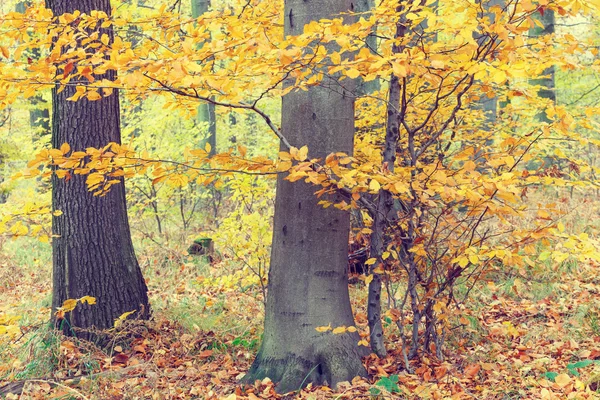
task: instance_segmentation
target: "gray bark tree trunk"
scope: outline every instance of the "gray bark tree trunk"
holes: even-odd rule
[[[30,118],[30,126],[37,137],[42,137],[50,133],[50,112],[48,102],[40,95],[35,95],[30,100],[30,108],[29,112]],[[16,4],[15,8],[15,12],[24,13],[28,7],[32,5],[30,1],[21,1]],[[34,60],[40,58],[39,49],[34,49],[29,53]]]
[[[492,128],[497,119],[498,111],[498,97],[496,96],[489,98],[485,93],[481,92],[480,94],[481,98],[475,105],[476,110],[477,109],[483,110],[485,114],[485,122],[484,127],[488,130]],[[505,0],[489,0],[489,1],[480,1],[480,18],[488,18],[492,24],[495,22],[495,14],[489,10],[496,6],[504,6]],[[483,37],[479,34],[474,34],[475,40],[479,40]]]
[[[75,299],[86,295],[96,297],[96,305],[79,305],[72,313],[67,313],[65,321],[54,321],[60,324],[66,333],[86,338],[96,337],[88,329],[103,329],[112,327],[116,318],[126,312],[137,310],[137,317],[148,318],[150,311],[146,285],[135,255],[130,235],[126,206],[124,185],[115,185],[104,197],[94,196],[88,190],[85,176],[72,175],[67,179],[59,179],[54,174],[53,181],[52,209],[62,211],[62,215],[53,217],[53,296],[52,305],[53,315],[66,299]],[[88,147],[100,148],[111,142],[120,143],[119,100],[117,91],[99,101],[80,100],[75,102],[65,100],[74,94],[76,87],[70,86],[60,93],[54,87],[52,95],[53,108],[52,123],[52,146],[57,149],[64,143],[68,143],[73,151],[84,151]],[[79,9],[83,14],[98,9],[111,14],[110,0],[48,0],[47,4],[56,16]],[[114,70],[98,77],[115,80]],[[101,33],[108,33],[112,41],[113,33],[110,28]]]
[[[349,229],[349,214],[332,207],[323,209],[314,194],[316,187],[301,181],[292,183],[279,176],[277,183],[273,240],[263,342],[253,365],[245,378],[246,383],[267,377],[278,384],[277,390],[282,393],[297,390],[310,383],[334,385],[366,374],[358,345],[359,338],[356,333],[333,334],[329,332],[319,333],[315,328],[322,326],[354,326],[354,321],[348,292],[347,273],[347,260]],[[329,153],[341,151],[352,155],[354,124],[354,82],[343,80],[344,91],[335,82],[325,81],[319,86],[310,88],[306,91],[297,91],[284,96],[282,107],[282,133],[294,147],[308,146],[310,157],[324,159]],[[330,17],[353,8],[352,0],[285,0],[285,35],[301,34],[305,24],[311,21]]]
[[[208,134],[205,140],[204,139],[200,147],[204,148],[207,142],[211,147],[210,155],[216,154],[216,116],[215,105],[211,103],[202,103],[197,108],[197,116],[196,120],[201,123],[206,123],[208,126]],[[192,17],[196,18],[209,11],[210,4],[210,0],[191,0],[192,10]]]
[[[531,81],[532,84],[539,85],[538,96],[543,99],[549,99],[554,104],[556,104],[555,79],[555,67],[552,66],[543,71],[543,77]],[[553,10],[545,9],[543,12],[537,11],[536,19],[543,25],[543,28],[537,26],[531,29],[529,33],[531,37],[536,38],[555,33],[555,15]],[[543,110],[536,116],[539,122],[551,122],[551,121]]]

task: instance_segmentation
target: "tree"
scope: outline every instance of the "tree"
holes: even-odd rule
[[[216,115],[214,103],[208,102],[204,102],[199,105],[197,109],[198,115],[196,121],[202,124],[207,124],[208,128],[207,130],[208,134],[207,138],[205,139],[205,143],[208,143],[211,147],[210,155],[214,155],[216,151]],[[192,8],[192,15],[194,19],[209,11],[210,1],[208,0],[192,0],[191,4]],[[199,147],[206,147],[203,145]]]
[[[30,99],[30,107],[29,112],[31,129],[39,136],[50,134],[50,111],[47,102],[40,93]],[[15,11],[20,13],[24,13],[27,7],[31,6],[31,1],[21,1],[16,4]],[[31,52],[31,58],[36,59],[40,58],[39,49],[33,49]]]
[[[53,222],[53,293],[52,308],[54,313],[66,300],[88,296],[96,297],[96,305],[81,305],[65,316],[66,324],[57,319],[67,333],[77,333],[76,328],[86,329],[93,328],[103,329],[112,327],[116,318],[127,312],[136,310],[139,317],[148,318],[150,311],[146,285],[135,255],[130,235],[123,184],[114,185],[104,196],[95,196],[88,189],[85,176],[72,174],[62,179],[55,173],[52,179],[53,188],[52,207],[54,211]],[[54,87],[52,95],[53,112],[52,119],[52,145],[56,148],[62,148],[64,153],[80,151],[90,147],[103,148],[110,142],[120,143],[119,98],[117,91],[97,101],[82,99],[75,101],[67,100],[76,93],[76,84],[65,87]],[[94,10],[99,10],[109,14],[111,9],[109,0],[48,0],[48,5],[55,15],[78,11],[88,14]],[[95,78],[115,80],[114,70]],[[112,41],[113,34],[112,29],[103,29],[100,34],[106,34]],[[66,49],[56,45],[52,52],[64,53]],[[80,40],[81,36],[75,34],[73,39]],[[72,46],[74,43],[66,43],[63,47]],[[84,82],[72,80],[75,84]],[[83,337],[90,337],[84,331]],[[70,72],[65,68],[65,76]]]
[[[552,40],[549,36],[553,35],[555,31],[555,17],[554,10],[540,6],[536,12],[535,18],[536,22],[534,27],[529,30],[530,37],[537,41]],[[540,87],[537,94],[539,98],[550,102],[547,106],[556,105],[555,80],[555,65],[549,65],[538,79],[533,79],[531,83]],[[540,122],[552,122],[543,109],[536,117]]]
[[[304,182],[290,182],[280,175],[277,182],[274,222],[274,229],[263,341],[258,354],[244,381],[249,382],[267,377],[278,384],[279,393],[296,390],[310,383],[335,385],[339,382],[352,380],[354,376],[365,376],[365,370],[361,362],[357,334],[350,332],[340,334],[316,331],[319,326],[346,327],[354,325],[347,284],[347,259],[349,228],[349,213],[337,209],[320,207],[314,193],[316,187]],[[283,97],[282,110],[282,135],[293,145],[311,148],[311,157],[324,159],[329,153],[342,152],[352,155],[354,124],[353,85],[346,79],[342,87],[332,78],[304,91],[291,92]],[[285,35],[302,33],[305,24],[323,18],[330,18],[351,9],[352,3],[348,0],[309,1],[303,0],[286,0],[285,5]]]

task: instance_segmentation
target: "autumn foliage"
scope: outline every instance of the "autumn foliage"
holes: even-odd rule
[[[269,379],[239,388],[238,381],[247,370],[260,334],[263,303],[267,295],[275,176],[285,174],[287,181],[311,183],[322,207],[333,207],[353,213],[352,238],[366,247],[366,271],[352,291],[356,326],[317,326],[318,335],[360,334],[359,345],[373,351],[364,361],[369,377],[341,385],[336,393],[309,385],[300,395],[315,398],[371,396],[409,396],[423,398],[494,398],[507,393],[524,398],[596,398],[600,355],[596,277],[600,260],[598,228],[598,86],[586,80],[598,72],[598,1],[561,0],[485,1],[379,1],[370,11],[307,24],[302,35],[284,37],[281,1],[229,1],[196,18],[157,0],[147,7],[117,6],[112,17],[100,12],[54,15],[37,4],[21,12],[6,11],[0,18],[0,110],[10,110],[52,88],[76,87],[70,101],[100,101],[118,91],[125,99],[124,142],[73,150],[68,142],[55,149],[42,140],[33,145],[26,164],[10,169],[12,185],[34,185],[41,194],[52,175],[68,180],[83,175],[91,195],[102,197],[125,179],[133,186],[129,202],[141,242],[154,251],[137,250],[147,265],[144,274],[159,306],[157,321],[145,324],[120,318],[110,334],[119,348],[94,348],[59,337],[54,345],[60,367],[55,381],[67,381],[66,369],[107,379],[106,370],[124,370],[119,378],[98,389],[102,396],[130,388],[142,396],[156,388],[181,396],[257,399],[279,396]],[[322,85],[339,94],[351,83],[374,88],[355,92],[354,154],[336,152],[319,159],[307,145],[293,146],[279,127],[279,97]],[[51,239],[47,198],[0,209],[0,235],[18,240],[31,236],[46,244]],[[230,334],[222,321],[209,328],[179,324],[168,308],[192,298],[201,299],[203,311],[241,316],[248,328]],[[219,136],[217,150],[190,134],[199,102],[215,104]],[[13,349],[28,328],[0,295],[0,342]],[[219,254],[198,273],[193,259],[182,252],[187,240],[200,234],[214,238]],[[80,381],[48,386],[43,378],[34,391],[86,390]],[[558,22],[552,34],[534,37],[531,33],[550,12]],[[15,381],[22,366],[0,367],[0,378]],[[72,311],[80,302],[93,306],[95,299],[86,296],[63,306],[61,313]],[[15,280],[3,286],[15,297],[25,296]],[[552,66],[553,89],[540,84]],[[163,115],[165,127],[153,129],[153,116]],[[116,80],[97,79],[108,70],[117,72]],[[116,32],[114,42],[100,31],[110,27]],[[587,25],[594,29],[575,31],[561,26]],[[556,102],[541,94],[544,89],[556,92]],[[82,357],[90,357],[99,366],[83,366]],[[139,364],[158,372],[135,372]],[[168,280],[163,289],[152,280]],[[0,139],[9,132],[0,124]],[[201,207],[203,220],[193,222]]]

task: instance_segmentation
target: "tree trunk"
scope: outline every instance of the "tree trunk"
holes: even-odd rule
[[[379,79],[376,79],[366,82],[360,77],[356,79],[357,86],[355,91],[358,96],[364,96],[371,95],[380,89],[380,84]],[[354,11],[361,17],[367,19],[370,17],[370,12],[375,6],[375,0],[355,0],[354,5]],[[377,37],[376,35],[377,27],[373,25],[372,34],[367,37],[365,41],[365,46],[373,53],[377,53]]]
[[[37,137],[42,137],[50,133],[50,111],[47,102],[42,95],[37,95],[30,98],[30,108],[29,112],[30,118],[30,126]],[[31,6],[31,1],[19,1],[15,7],[15,11],[19,13],[26,13],[27,8]],[[26,52],[27,55],[36,60],[40,57],[40,53],[39,49],[33,48],[30,52]]]
[[[80,305],[72,312],[66,314],[65,323],[58,321],[66,333],[88,338],[95,336],[87,332],[77,333],[77,327],[84,330],[92,328],[102,329],[112,327],[116,318],[127,312],[136,310],[138,317],[147,318],[150,313],[146,285],[134,253],[127,215],[124,184],[116,185],[103,197],[92,195],[87,189],[85,176],[73,175],[61,180],[54,174],[53,179],[53,211],[61,210],[62,215],[53,217],[53,313],[67,299],[75,299],[86,295],[96,297],[96,305]],[[120,143],[119,100],[117,91],[99,101],[80,100],[75,102],[65,100],[75,92],[75,86],[70,86],[60,93],[53,88],[52,145],[56,148],[67,142],[73,151],[84,151],[89,147],[100,148],[111,142]],[[92,10],[100,10],[110,13],[111,9],[109,0],[48,0],[47,4],[56,15],[79,10],[83,13],[88,13]],[[96,78],[114,80],[115,75],[112,70]],[[109,34],[112,41],[113,31],[109,29],[102,32]]]
[[[483,127],[488,131],[492,129],[495,122],[496,122],[498,113],[498,96],[489,97],[482,91],[480,91],[480,100],[476,103],[473,108],[483,110],[485,114],[485,121]],[[488,18],[491,25],[495,22],[495,14],[491,11],[494,6],[504,6],[506,0],[491,0],[487,1],[479,0],[480,14],[478,17],[483,19]],[[474,33],[474,38],[478,41],[485,40],[486,36],[479,33]],[[486,141],[487,144],[491,143],[491,138]]]
[[[534,85],[539,85],[538,96],[542,99],[548,99],[552,104],[556,104],[555,79],[555,66],[551,66],[543,71],[543,77],[530,81]],[[555,15],[553,10],[545,9],[543,13],[537,12],[536,17],[543,26],[543,28],[536,26],[529,31],[530,36],[536,38],[555,33]],[[543,111],[536,115],[537,121],[544,122],[551,122],[544,111]]]
[[[277,183],[274,224],[274,230],[263,342],[256,358],[244,381],[249,382],[267,377],[278,384],[277,390],[282,393],[300,389],[310,383],[335,385],[366,373],[360,357],[357,333],[332,334],[332,332],[319,333],[315,328],[329,325],[334,328],[354,325],[347,283],[347,260],[349,229],[349,214],[332,207],[323,209],[314,194],[316,187],[301,181],[292,183],[279,176]],[[284,96],[282,108],[282,133],[294,147],[308,146],[310,157],[323,159],[332,152],[353,153],[354,105],[353,94],[345,90],[353,90],[353,82],[343,80],[344,91],[335,82],[325,81],[319,86],[310,88],[306,91],[296,91]],[[330,17],[353,8],[350,0],[285,0],[285,35],[301,34],[305,24],[311,21]]]
[[[215,104],[208,102],[200,104],[197,108],[197,122],[201,123],[205,123],[208,125],[207,136],[201,143],[201,148],[205,148],[206,144],[210,144],[211,148],[209,154],[212,155],[216,154],[216,117]],[[197,18],[208,11],[210,6],[210,0],[191,0],[192,10],[192,17]]]

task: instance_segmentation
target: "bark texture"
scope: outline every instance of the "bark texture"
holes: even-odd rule
[[[273,241],[263,341],[258,354],[245,380],[249,382],[266,377],[278,383],[277,390],[283,393],[300,389],[309,383],[334,385],[367,374],[361,361],[357,334],[318,333],[315,328],[330,325],[334,327],[354,325],[347,284],[347,259],[349,228],[349,213],[331,207],[323,209],[314,194],[317,188],[304,182],[291,183],[280,176],[277,182]],[[334,81],[324,81],[320,86],[288,94],[283,98],[282,119],[282,133],[294,147],[308,146],[310,157],[324,158],[332,152],[341,151],[351,155],[353,147],[354,117],[353,83],[343,80],[344,89]],[[298,34],[309,21],[329,17],[354,8],[351,0],[285,0],[285,34]]]
[[[136,258],[131,240],[125,200],[125,189],[123,184],[113,186],[108,194],[102,197],[94,196],[89,192],[85,182],[85,176],[72,175],[67,179],[59,179],[53,175],[53,210],[62,210],[62,215],[53,217],[53,313],[67,299],[73,299],[88,295],[98,299],[95,305],[80,305],[72,312],[67,314],[65,321],[58,321],[66,333],[88,338],[95,336],[79,329],[102,329],[112,327],[115,319],[127,311],[138,310],[138,317],[147,318],[150,313],[146,285]],[[66,100],[76,89],[72,86],[59,93],[55,87],[52,96],[53,109],[52,118],[52,146],[57,149],[64,143],[69,143],[73,151],[84,151],[88,147],[101,147],[111,142],[120,143],[119,100],[117,91],[99,101],[80,100],[75,102]],[[56,15],[79,10],[83,13],[88,13],[92,10],[100,10],[110,13],[111,9],[109,0],[48,0],[47,4]],[[115,79],[112,71],[96,78]],[[110,35],[112,41],[112,30],[103,30]]]

